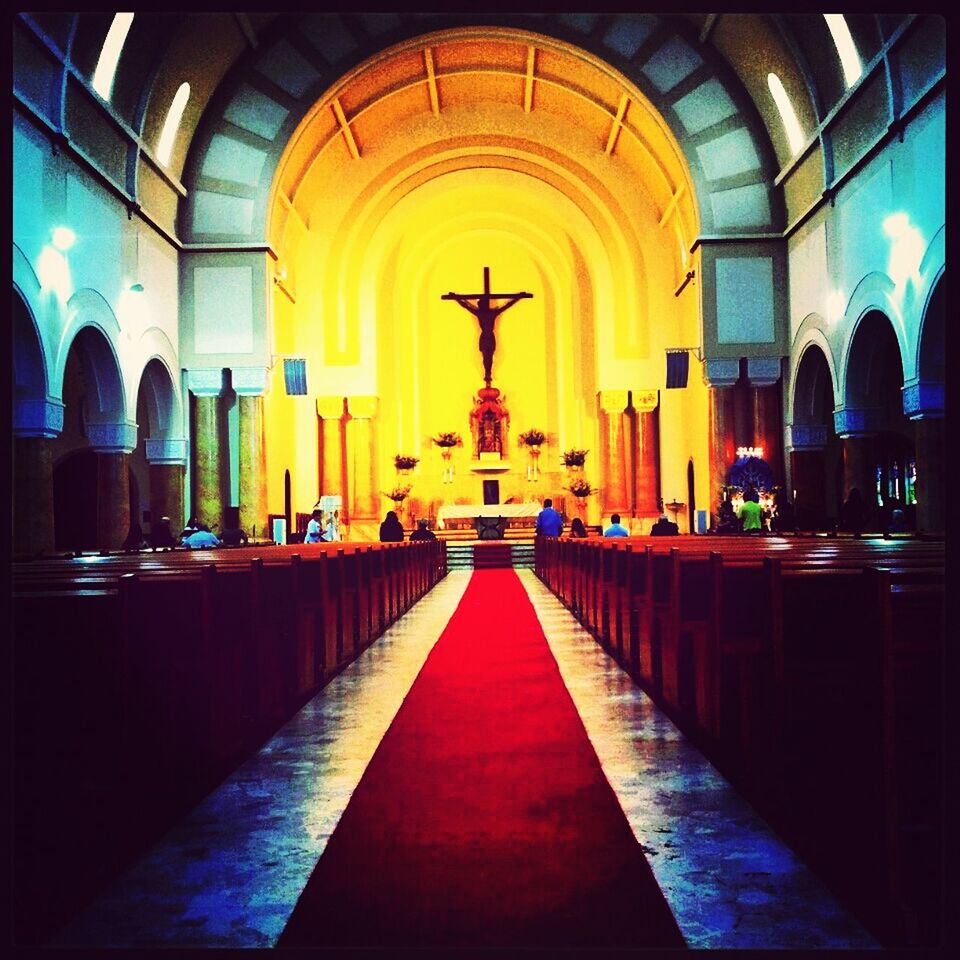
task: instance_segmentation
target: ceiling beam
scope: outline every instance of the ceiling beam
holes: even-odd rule
[[[259,45],[257,37],[249,18],[245,13],[233,13],[234,16],[247,42],[252,49],[257,49]]]
[[[629,101],[629,96],[625,93],[621,95],[616,116],[613,122],[605,149],[607,155],[611,155],[617,140],[618,136],[623,124],[623,120]]]
[[[524,92],[524,111],[530,113],[532,109],[533,88],[534,82],[535,60],[536,48],[531,45],[528,49],[527,65],[526,72]]]
[[[346,118],[338,98],[333,98],[332,105],[337,119],[351,156],[355,159],[360,159],[360,152],[348,122]]]
[[[703,25],[700,32],[699,39],[700,43],[706,43],[721,15],[717,13],[707,14]]]
[[[432,112],[434,116],[439,116],[440,111],[438,91],[432,50],[429,46],[424,49],[424,58],[428,81],[428,88]]]
[[[664,211],[659,222],[659,227],[664,227],[677,207],[678,202],[682,196],[685,190],[683,183],[680,183],[676,191],[671,198]]]

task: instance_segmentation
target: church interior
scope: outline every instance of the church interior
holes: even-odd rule
[[[13,745],[13,943],[31,947],[920,949],[943,945],[947,923],[945,657],[946,18],[934,14],[447,12],[32,12],[12,16],[13,162],[10,354]],[[757,536],[737,528],[749,500],[762,506]],[[540,530],[547,499],[563,519],[560,538]],[[180,539],[201,527],[221,545],[196,551]],[[394,512],[406,542],[386,542],[382,520]]]

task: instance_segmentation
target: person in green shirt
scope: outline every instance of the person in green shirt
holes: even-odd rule
[[[741,528],[744,533],[760,533],[762,529],[762,511],[758,501],[758,495],[755,490],[749,489],[744,494],[744,498],[739,511],[738,516],[741,522]]]

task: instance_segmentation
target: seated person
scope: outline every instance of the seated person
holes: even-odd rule
[[[242,544],[247,545],[249,541],[247,534],[237,526],[232,526],[223,528],[221,535],[221,541],[223,545],[230,546],[238,546]]]
[[[198,549],[216,547],[221,546],[221,541],[204,524],[200,524],[198,529],[183,539],[182,545],[192,549]]]
[[[170,548],[176,545],[170,527],[170,517],[162,517],[157,523],[152,525],[150,540],[150,545],[155,549]]]
[[[428,528],[428,520],[424,518],[418,520],[417,528],[413,531],[409,537],[410,541],[428,541],[437,539],[433,531]]]
[[[576,517],[572,520],[569,537],[574,538],[587,538],[588,534],[581,518]]]
[[[629,532],[620,522],[620,515],[615,513],[611,517],[611,524],[603,533],[603,537],[629,537]]]
[[[650,536],[678,535],[679,531],[678,524],[669,520],[665,514],[662,514],[656,522],[651,526]]]
[[[885,531],[885,536],[895,533],[904,533],[909,532],[910,528],[906,520],[904,510],[899,508],[894,508],[891,513],[891,518]]]
[[[182,541],[200,528],[199,522],[196,516],[191,516],[186,525],[180,533],[180,540]]]
[[[379,529],[379,538],[380,542],[402,542],[404,539],[404,533],[403,528],[395,511],[388,511]]]
[[[141,525],[137,523],[133,523],[127,536],[122,546],[123,551],[135,551],[140,549],[146,545]]]
[[[727,498],[721,502],[718,512],[716,534],[726,534],[739,532],[739,522],[732,501]]]
[[[304,543],[317,543],[325,540],[323,529],[321,525],[322,517],[322,512],[319,508],[312,511],[311,519],[308,523],[306,532],[304,538]]]

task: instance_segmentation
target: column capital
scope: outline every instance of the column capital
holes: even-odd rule
[[[834,410],[834,425],[835,433],[842,439],[871,436],[877,433],[881,427],[883,419],[882,410],[878,408],[865,408],[845,407]]]
[[[231,368],[231,380],[233,389],[239,396],[261,396],[267,392],[268,382],[268,372],[267,367],[237,367]]]
[[[145,442],[146,457],[151,465],[185,465],[187,456],[187,441],[182,439],[147,438]]]
[[[137,423],[128,421],[114,423],[87,423],[86,432],[92,449],[98,453],[132,453],[137,445]]]
[[[215,397],[221,394],[223,387],[223,372],[221,368],[201,368],[187,370],[187,385],[189,390],[197,396]]]
[[[375,417],[378,411],[379,398],[375,396],[356,396],[347,398],[347,408],[350,416],[356,419],[371,419]]]
[[[944,385],[943,381],[924,380],[919,378],[914,378],[905,382],[902,388],[902,398],[904,414],[911,420],[942,418],[944,414]]]
[[[826,425],[804,424],[786,424],[787,448],[795,452],[811,451],[824,449],[828,439]]]
[[[703,381],[710,388],[727,387],[735,385],[739,378],[740,366],[739,359],[706,359],[703,366]]]
[[[623,413],[627,408],[629,399],[627,390],[600,390],[597,395],[600,409],[604,412],[610,414],[616,414]]]
[[[631,398],[633,409],[639,413],[648,413],[653,411],[659,405],[659,390],[655,389],[649,389],[647,390],[637,390],[631,391]]]
[[[62,432],[64,417],[64,404],[59,400],[49,398],[41,400],[15,400],[13,406],[13,425],[14,435],[20,437],[36,437],[55,438]]]
[[[747,376],[751,386],[757,387],[772,386],[781,378],[781,360],[778,356],[771,358],[747,358]]]
[[[345,401],[344,397],[328,397],[316,397],[317,412],[320,417],[324,419],[334,419],[338,420],[343,416]]]

